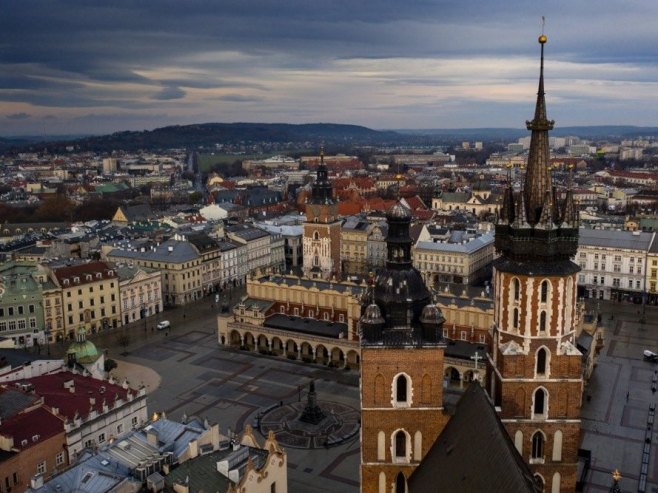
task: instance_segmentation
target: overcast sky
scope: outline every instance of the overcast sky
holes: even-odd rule
[[[532,116],[538,76],[541,15],[546,15],[546,83],[548,114],[560,126],[610,124],[658,125],[658,0],[543,0],[185,0],[2,0],[0,23],[0,136],[27,134],[107,133],[113,131],[151,129],[163,125],[208,122],[328,122],[358,124],[374,128],[522,127]]]

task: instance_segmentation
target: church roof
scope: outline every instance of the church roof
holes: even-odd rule
[[[485,491],[489,493],[535,493],[542,490],[534,482],[532,473],[519,454],[484,391],[478,383],[472,383],[466,390],[457,405],[457,410],[418,467],[409,479],[408,490],[417,493],[433,493],[441,491]]]

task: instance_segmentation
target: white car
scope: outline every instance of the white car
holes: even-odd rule
[[[162,330],[166,329],[170,327],[170,322],[166,320],[159,322],[156,327],[157,327],[158,330]]]
[[[644,350],[643,352],[644,360],[654,362],[658,362],[658,354],[652,351],[648,350]]]

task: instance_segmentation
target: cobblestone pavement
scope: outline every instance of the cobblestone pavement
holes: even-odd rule
[[[643,360],[643,349],[649,349],[658,352],[658,308],[646,307],[646,322],[641,323],[642,307],[634,304],[606,302],[600,301],[598,307],[604,329],[605,346],[602,350],[592,376],[586,388],[583,406],[583,433],[582,448],[592,450],[591,471],[587,479],[586,492],[610,491],[611,472],[618,468],[622,475],[620,486],[623,491],[641,491],[658,492],[658,425],[653,425],[653,432],[649,432],[650,443],[646,444],[647,422],[650,406],[658,403],[658,395],[652,390],[653,378],[658,368],[658,364]],[[645,444],[650,456],[646,476],[646,489],[640,490],[640,477]],[[590,309],[597,311],[596,302],[590,302]]]

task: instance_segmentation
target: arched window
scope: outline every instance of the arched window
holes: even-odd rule
[[[545,332],[546,330],[546,313],[545,311],[541,311],[540,314],[539,327],[539,331],[541,332]]]
[[[403,474],[402,472],[399,472],[396,478],[395,487],[395,493],[406,493],[406,479]]]
[[[540,302],[542,303],[546,303],[548,298],[548,289],[549,285],[547,280],[545,280],[541,283],[540,292]]]
[[[513,285],[514,301],[518,301],[520,297],[520,282],[516,277],[513,281]]]
[[[516,430],[514,440],[515,446],[520,455],[523,455],[523,432],[520,430]]]
[[[406,435],[403,430],[399,430],[395,435],[395,457],[401,459],[407,457],[406,442]]]
[[[319,257],[318,256],[314,256],[313,259],[313,265],[317,267],[318,266],[320,265]]]
[[[563,434],[561,430],[557,430],[553,436],[553,443],[552,460],[555,462],[560,462],[562,459]]]
[[[409,402],[409,384],[407,376],[403,374],[399,374],[395,379],[394,384],[394,389],[395,401],[400,404],[407,405]]]
[[[541,348],[537,351],[536,360],[536,372],[537,376],[546,374],[547,352],[546,348]]]
[[[559,493],[561,490],[561,476],[559,472],[555,472],[553,476],[551,492],[554,493]]]
[[[518,329],[519,325],[519,312],[518,308],[514,308],[513,311],[513,328]]]
[[[414,435],[414,460],[419,461],[421,461],[422,457],[422,435],[421,431],[418,430]]]
[[[386,493],[386,477],[384,472],[383,471],[379,473],[378,493]]]
[[[316,230],[313,234],[313,239],[315,240],[319,240],[319,232],[317,231]]]
[[[385,456],[385,447],[386,437],[384,432],[379,430],[377,438],[377,460],[382,461],[384,461],[386,457]]]
[[[545,482],[543,478],[540,474],[535,474],[534,477],[535,482],[541,492],[545,490]]]
[[[546,394],[543,388],[539,388],[535,391],[534,398],[534,406],[533,410],[535,415],[544,415],[546,411]]]
[[[532,438],[532,452],[531,459],[544,459],[544,439],[543,435],[540,431],[536,431]]]

